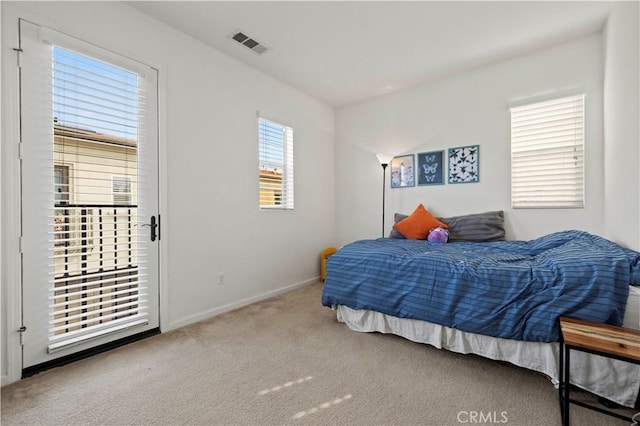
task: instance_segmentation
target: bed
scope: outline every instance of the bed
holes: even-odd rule
[[[337,319],[355,331],[390,333],[415,341],[461,353],[471,353],[510,363],[546,374],[557,387],[558,381],[559,315],[640,329],[640,253],[623,248],[601,237],[580,231],[563,231],[529,241],[507,241],[471,242],[460,239],[444,244],[426,241],[389,238],[357,241],[342,248],[328,259],[322,304],[337,310]],[[640,366],[593,355],[577,353],[572,362],[572,384],[623,405],[633,407],[640,388]]]

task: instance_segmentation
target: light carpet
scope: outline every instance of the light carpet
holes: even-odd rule
[[[187,327],[159,335],[68,365],[52,369],[2,388],[1,424],[116,425],[428,425],[495,424],[520,425],[561,425],[557,391],[545,376],[521,368],[471,355],[460,355],[389,335],[353,332],[335,320],[335,312],[320,305],[322,283],[317,283],[281,296],[254,304]],[[628,423],[576,406],[571,406],[572,425],[624,425]]]

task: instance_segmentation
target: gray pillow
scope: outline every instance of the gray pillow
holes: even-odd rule
[[[449,237],[449,242],[460,241],[482,242],[499,241],[505,241],[504,211],[493,211],[478,214],[473,214],[448,218],[440,218],[440,220],[448,225]]]
[[[396,239],[407,239],[400,232],[393,228],[392,228],[390,233],[389,238]],[[401,214],[399,213],[395,213],[394,216],[394,224],[395,224],[408,217],[408,215]]]
[[[448,225],[449,237],[449,242],[460,241],[485,242],[494,241],[505,241],[504,211],[492,211],[489,212],[459,216],[448,218],[437,218]],[[401,233],[392,228],[389,238],[402,239],[406,239]],[[395,212],[394,219],[395,224],[409,216]]]

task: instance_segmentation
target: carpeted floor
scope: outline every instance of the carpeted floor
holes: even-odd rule
[[[557,391],[545,376],[510,365],[470,355],[460,355],[411,342],[395,336],[354,332],[335,321],[335,312],[320,305],[322,284],[318,283],[184,328],[150,338],[76,363],[46,371],[2,389],[1,424],[117,425],[142,424],[171,425],[452,425],[467,424],[560,425]],[[577,406],[571,406],[572,425],[625,425],[629,424]]]

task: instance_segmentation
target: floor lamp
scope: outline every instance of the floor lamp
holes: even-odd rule
[[[393,157],[392,155],[384,154],[377,154],[376,156],[380,163],[382,167],[383,171],[383,180],[382,203],[382,237],[384,238],[385,234],[384,230],[385,222],[385,194],[386,184],[385,180],[386,174],[386,169],[390,162]]]

